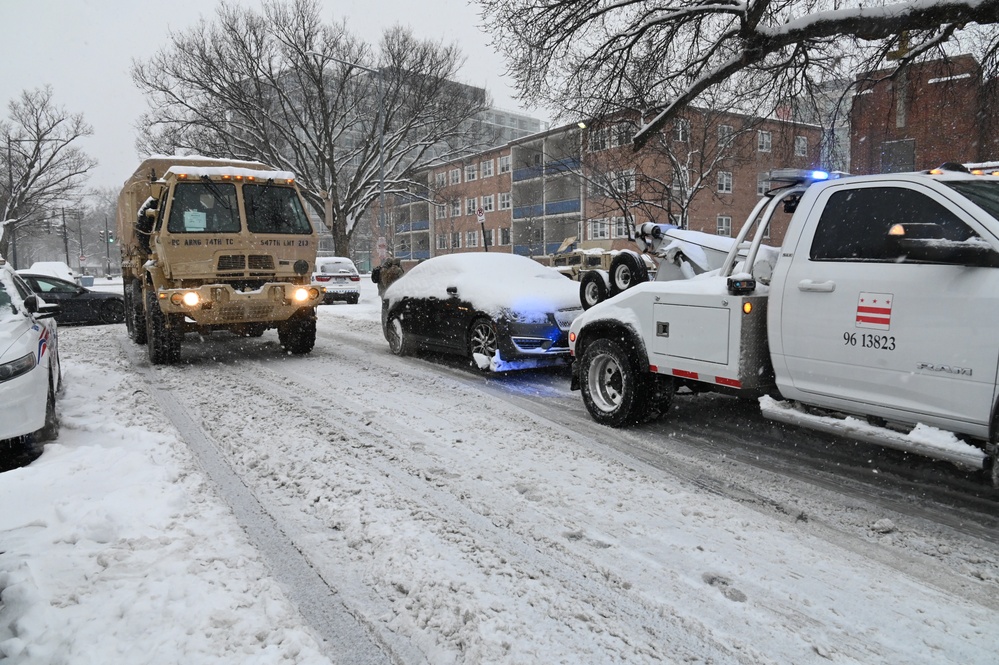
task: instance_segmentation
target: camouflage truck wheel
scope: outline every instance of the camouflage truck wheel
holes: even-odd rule
[[[316,337],[316,317],[314,308],[308,308],[300,311],[287,320],[278,325],[278,335],[281,346],[289,353],[296,355],[306,354],[313,350]]]
[[[147,335],[141,283],[137,280],[132,280],[124,287],[125,313],[125,322],[129,338],[138,345],[146,344]]]
[[[168,316],[163,313],[157,301],[155,292],[151,290],[146,294],[146,321],[147,353],[151,364],[173,364],[179,360],[183,333],[176,328],[168,325],[169,321]]]

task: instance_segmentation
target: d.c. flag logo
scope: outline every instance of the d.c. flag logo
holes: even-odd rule
[[[883,330],[889,330],[890,326],[893,294],[860,292],[856,313],[856,327]]]

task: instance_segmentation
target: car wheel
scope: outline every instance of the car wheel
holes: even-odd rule
[[[393,313],[387,320],[385,328],[385,336],[391,352],[395,355],[402,356],[409,355],[412,351],[412,347],[404,328],[402,318],[398,313]]]
[[[648,281],[648,271],[641,257],[636,252],[623,251],[612,259],[610,270],[610,295],[616,295],[637,284]]]
[[[642,402],[642,376],[630,354],[618,343],[609,339],[599,339],[588,345],[580,359],[580,386],[584,404],[595,421],[609,426],[616,427],[635,422]]]
[[[42,428],[35,433],[34,438],[36,442],[42,442],[54,440],[58,435],[60,424],[56,407],[56,391],[52,381],[50,380],[47,396],[45,418],[45,423]]]
[[[316,336],[316,318],[314,308],[308,308],[300,311],[287,320],[278,325],[278,335],[281,346],[289,353],[296,355],[301,355],[311,352],[314,348]]]
[[[100,318],[102,323],[109,324],[117,324],[125,321],[125,308],[122,300],[112,299],[108,299],[102,303],[100,310]]]
[[[171,320],[160,308],[154,291],[150,290],[146,296],[146,323],[147,353],[149,360],[152,364],[172,364],[177,362],[180,356],[183,333],[175,326],[171,326],[170,323],[180,323]]]
[[[607,286],[603,275],[597,271],[592,270],[584,273],[580,283],[580,299],[584,310],[589,308],[601,302],[607,298]]]
[[[359,294],[355,294],[351,296],[350,296],[348,300],[349,305],[350,304],[358,304],[359,300]]]
[[[484,317],[480,317],[474,321],[470,329],[469,336],[469,356],[474,360],[475,354],[480,354],[491,359],[495,354],[498,347],[497,340],[497,336],[495,324],[489,319]]]
[[[147,344],[147,333],[141,283],[137,280],[132,280],[124,291],[126,326],[129,338],[138,345]]]

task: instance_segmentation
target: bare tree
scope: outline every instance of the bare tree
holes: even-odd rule
[[[567,114],[597,116],[625,108],[640,111],[643,122],[633,138],[637,148],[645,145],[683,110],[706,93],[742,95],[752,91],[760,106],[743,111],[767,116],[790,100],[810,96],[816,86],[844,73],[882,69],[889,63],[894,72],[931,53],[939,56],[943,45],[964,32],[999,23],[999,0],[933,0],[915,3],[894,3],[889,0],[857,3],[834,0],[760,0],[709,2],[698,0],[480,0],[486,24],[496,26],[495,44],[504,52],[521,94],[527,102],[551,104]],[[999,30],[981,31],[980,60],[994,64],[999,46]]]
[[[464,61],[457,47],[418,39],[401,26],[385,31],[376,49],[349,33],[345,24],[323,24],[316,0],[269,1],[260,13],[223,2],[211,24],[204,21],[186,33],[171,33],[171,44],[147,61],[133,64],[133,80],[149,97],[150,110],[142,117],[139,149],[149,152],[192,153],[250,159],[295,172],[308,202],[322,218],[328,205],[336,250],[344,253],[358,220],[381,196],[406,190],[410,175],[436,160],[446,160],[474,148],[472,120],[489,102],[481,90],[454,82]]]
[[[54,104],[51,87],[25,91],[8,104],[9,120],[0,122],[0,140],[7,142],[0,150],[0,164],[3,168],[0,201],[0,256],[8,256],[12,237],[19,233],[30,235],[44,232],[43,226],[52,222],[47,216],[55,208],[68,205],[79,192],[87,174],[97,163],[74,144],[79,138],[92,134],[92,130],[80,114],[72,114]]]

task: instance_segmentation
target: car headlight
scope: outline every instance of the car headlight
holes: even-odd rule
[[[27,373],[36,366],[35,353],[30,353],[22,357],[8,363],[0,364],[0,382],[7,381]]]

